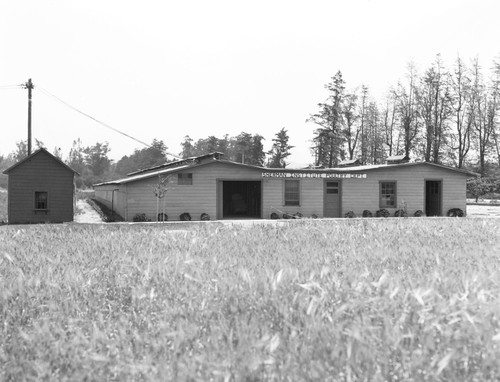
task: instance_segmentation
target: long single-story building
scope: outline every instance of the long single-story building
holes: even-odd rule
[[[370,211],[374,217],[377,210],[386,209],[392,217],[400,209],[404,209],[410,217],[416,212],[428,216],[446,216],[450,209],[459,208],[466,213],[466,179],[477,175],[465,170],[432,163],[420,162],[397,161],[374,165],[352,165],[326,169],[271,169],[224,160],[221,153],[214,153],[203,156],[190,158],[135,172],[124,178],[94,185],[96,199],[111,208],[129,222],[141,215],[152,221],[161,220],[164,211],[170,220],[182,220],[181,215],[187,213],[195,220],[200,220],[207,213],[212,220],[245,218],[256,219],[297,214],[307,217],[342,217],[351,212],[360,217],[364,211]]]

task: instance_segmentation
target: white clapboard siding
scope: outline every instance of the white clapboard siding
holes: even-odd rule
[[[397,185],[397,207],[388,210],[392,214],[405,203],[408,212],[412,214],[418,210],[425,211],[425,180],[442,181],[442,215],[446,215],[447,211],[452,208],[460,208],[466,211],[465,184],[468,174],[441,167],[423,163],[410,166],[373,168],[366,169],[366,178],[336,178],[331,173],[329,178],[295,178],[300,180],[300,206],[284,206],[284,179],[279,177],[263,177],[262,173],[266,169],[219,161],[183,169],[170,175],[172,179],[165,198],[165,211],[170,220],[179,220],[182,213],[188,212],[194,220],[199,220],[202,213],[208,213],[213,220],[221,217],[221,182],[226,181],[261,181],[262,199],[262,218],[269,218],[272,212],[292,214],[299,213],[306,217],[316,215],[320,217],[324,216],[324,185],[326,180],[338,180],[340,184],[340,217],[350,210],[360,217],[364,209],[375,213],[379,208],[379,185],[381,181],[395,181]],[[158,183],[157,176],[119,184],[106,184],[96,187],[96,198],[110,207],[114,194],[114,210],[130,222],[138,214],[145,214],[148,219],[156,221],[158,212],[163,212],[163,200],[158,201],[153,192]],[[177,173],[192,173],[192,185],[178,185]]]
[[[342,200],[342,216],[349,210],[360,216],[364,210],[369,210],[373,213],[380,208],[379,203],[379,182],[384,181],[397,181],[397,207],[388,209],[392,215],[405,201],[409,215],[418,210],[425,211],[425,180],[434,180],[442,182],[442,214],[445,215],[450,208],[460,208],[466,211],[466,178],[464,174],[436,167],[423,165],[419,166],[397,168],[393,167],[385,169],[379,169],[368,172],[366,179],[343,179]]]
[[[166,211],[169,220],[179,220],[182,213],[188,212],[194,220],[199,220],[202,213],[208,213],[213,220],[217,218],[217,182],[225,180],[255,180],[260,181],[262,177],[260,169],[247,168],[224,163],[215,162],[209,164],[180,171],[180,173],[193,173],[193,185],[177,185],[177,173],[172,175],[172,182],[169,186],[165,199]],[[157,200],[153,191],[158,184],[158,178],[154,177],[128,184],[127,192],[128,208],[126,220],[132,220],[135,215],[144,213],[148,219],[155,221],[157,214]],[[163,201],[160,201],[159,212],[163,210],[162,205]]]

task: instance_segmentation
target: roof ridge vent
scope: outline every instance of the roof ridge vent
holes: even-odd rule
[[[348,160],[344,160],[338,163],[338,167],[342,168],[343,167],[352,167],[359,166],[362,164],[360,160],[358,159],[350,159]]]
[[[386,164],[395,164],[408,163],[410,160],[409,156],[405,155],[393,155],[395,156],[391,156],[387,157],[386,162]]]

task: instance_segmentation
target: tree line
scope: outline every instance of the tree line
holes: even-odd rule
[[[314,159],[312,166],[321,168],[336,167],[341,161],[357,159],[363,164],[384,163],[388,156],[400,155],[424,161],[444,164],[479,172],[482,176],[480,189],[488,188],[484,184],[497,184],[500,177],[500,60],[494,60],[490,69],[485,72],[476,58],[468,63],[458,57],[451,68],[446,68],[438,54],[435,60],[423,73],[418,73],[413,65],[409,65],[405,79],[389,89],[383,99],[377,100],[371,96],[369,88],[363,85],[349,89],[340,70],[324,85],[327,93],[326,99],[318,104],[317,112],[310,114],[306,121],[314,125],[310,148]],[[135,171],[165,163],[172,159],[164,141],[155,138],[147,148],[138,149],[114,163],[109,157],[110,148],[107,142],[84,146],[78,138],[73,143],[68,156],[64,159],[60,148],[54,148],[53,153],[80,174],[77,180],[77,187],[89,187],[98,182],[122,177]],[[262,135],[243,132],[235,136],[210,136],[195,140],[186,134],[178,157],[185,158],[203,155],[217,151],[225,154],[225,159],[257,166],[280,168],[286,167],[292,150],[287,129],[283,128],[273,136],[271,149],[265,152]],[[26,141],[17,143],[16,151],[7,156],[0,156],[0,169],[4,169],[28,155]],[[44,147],[43,142],[36,141],[36,147]]]
[[[132,154],[124,156],[115,163],[109,158],[110,147],[108,142],[99,143],[89,146],[84,146],[79,138],[74,141],[67,157],[63,159],[62,150],[57,147],[53,149],[53,154],[80,174],[76,179],[77,188],[90,188],[93,184],[126,176],[131,173],[166,163],[175,159],[168,155],[168,148],[162,140],[154,139],[148,147],[134,150]],[[186,158],[204,155],[213,152],[221,152],[225,154],[225,159],[256,166],[279,167],[284,168],[288,164],[287,159],[293,146],[288,144],[289,137],[286,129],[282,128],[273,139],[272,148],[266,152],[263,143],[264,138],[258,134],[253,135],[245,132],[233,137],[225,135],[221,138],[211,136],[195,141],[187,135],[181,144],[182,150],[178,157]],[[26,140],[16,143],[16,150],[7,156],[0,156],[0,170],[5,169],[28,156]],[[35,149],[45,147],[43,142],[36,140]],[[4,187],[7,183],[4,178],[0,187]]]
[[[371,97],[367,85],[348,90],[340,70],[325,86],[328,94],[326,100],[318,105],[318,111],[310,115],[307,121],[316,125],[311,150],[315,159],[315,165],[321,167],[334,167],[344,160],[359,159],[362,164],[384,163],[388,156],[399,155],[435,163],[440,163],[457,167],[474,169],[485,176],[490,163],[500,167],[500,61],[495,60],[486,76],[477,58],[467,65],[459,56],[451,68],[446,68],[438,54],[435,61],[420,75],[413,65],[409,65],[406,78],[388,91],[385,99],[377,101]]]

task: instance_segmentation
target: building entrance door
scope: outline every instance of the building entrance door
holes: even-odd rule
[[[442,181],[426,181],[425,202],[425,210],[426,216],[442,216],[441,208],[442,192]]]
[[[333,181],[329,180],[325,181],[324,192],[324,217],[340,217],[340,212],[341,190],[341,185],[340,181]]]

